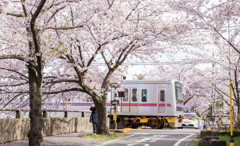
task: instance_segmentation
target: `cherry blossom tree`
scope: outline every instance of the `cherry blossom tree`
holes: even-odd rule
[[[1,20],[0,24],[2,28],[0,36],[2,41],[0,60],[1,58],[1,65],[2,77],[6,79],[1,79],[1,94],[12,96],[12,98],[6,99],[10,102],[20,97],[24,98],[29,95],[31,112],[30,111],[31,129],[29,133],[29,145],[40,145],[42,140],[41,130],[42,128],[42,117],[41,112],[42,94],[52,94],[63,93],[71,91],[79,92],[83,92],[91,96],[96,104],[99,117],[98,133],[102,134],[107,133],[106,122],[106,98],[109,86],[120,82],[122,78],[122,74],[120,67],[127,58],[140,58],[144,60],[154,56],[161,52],[173,42],[174,36],[182,32],[181,30],[182,26],[180,18],[166,19],[169,15],[169,9],[165,2],[153,1],[148,0],[142,1],[126,1],[122,0],[90,1],[61,0],[49,1],[44,0],[34,1],[30,0],[14,1],[1,0],[0,4]],[[98,66],[97,63],[101,61],[106,65],[102,67]],[[48,67],[44,74],[44,67]]]
[[[212,1],[205,0],[196,2],[187,0],[178,1],[138,0],[129,1],[121,0],[107,0],[101,1],[97,0],[87,1],[68,0],[34,1],[27,0],[13,1],[1,0],[0,5],[0,24],[3,29],[0,32],[1,50],[0,59],[1,78],[1,94],[9,98],[3,98],[9,103],[13,100],[26,103],[30,95],[30,106],[31,130],[29,134],[30,144],[40,145],[42,137],[40,132],[42,128],[41,102],[50,98],[60,102],[59,95],[71,96],[82,93],[91,96],[98,110],[99,121],[97,133],[102,134],[107,134],[108,130],[106,126],[106,98],[110,87],[120,83],[124,74],[123,70],[128,71],[123,65],[127,59],[133,60],[138,59],[144,61],[149,60],[159,62],[159,56],[167,49],[172,48],[173,52],[180,50],[197,57],[197,63],[206,62],[214,63],[217,67],[211,67],[202,71],[196,68],[196,64],[174,65],[169,68],[161,78],[176,78],[184,83],[186,96],[185,101],[188,106],[187,111],[192,110],[200,113],[214,102],[213,93],[218,95],[214,97],[228,96],[228,73],[222,73],[230,70],[234,78],[233,86],[235,103],[239,108],[239,79],[238,75],[239,61],[239,28],[234,26],[239,20],[239,1]],[[47,98],[42,98],[42,94],[46,94]],[[228,56],[231,47],[231,58]],[[223,99],[227,103],[226,98]]]
[[[207,0],[199,1],[194,1],[185,0],[181,1],[172,1],[170,6],[176,10],[180,13],[182,13],[187,17],[183,18],[190,24],[184,28],[186,28],[185,34],[177,36],[178,38],[178,44],[182,44],[180,47],[188,53],[196,56],[200,59],[213,64],[213,67],[209,69],[209,74],[205,74],[204,72],[199,72],[197,73],[207,79],[213,90],[211,97],[215,97],[214,102],[221,102],[223,101],[229,105],[229,78],[233,81],[232,85],[233,93],[233,99],[234,103],[237,107],[237,112],[239,112],[239,79],[237,71],[239,67],[239,27],[235,24],[239,24],[239,1],[231,0],[227,0],[211,1]],[[225,108],[225,113],[229,113],[229,108]]]
[[[59,59],[53,68],[51,74],[52,78],[47,81],[48,85],[52,87],[50,92],[64,92],[67,90],[83,92],[91,96],[97,108],[99,120],[97,134],[107,134],[108,132],[106,121],[107,117],[106,108],[106,100],[109,87],[120,83],[123,79],[124,74],[123,69],[120,69],[127,58],[130,59],[155,60],[161,51],[162,52],[172,44],[174,35],[181,33],[180,20],[176,18],[171,20],[163,17],[169,10],[165,4],[164,8],[159,1],[123,1],[103,1],[99,2],[95,1],[88,2],[84,2],[73,7],[73,12],[72,11],[70,21],[66,21],[74,27],[78,26],[78,24],[83,24],[83,27],[74,31],[66,31],[58,30],[53,33],[58,41],[59,42],[58,47],[53,50],[59,57]],[[74,11],[76,8],[77,12],[84,15],[76,15]],[[103,66],[99,66],[99,63],[103,63]],[[69,86],[65,86],[66,81]],[[91,6],[90,8],[86,6]]]
[[[210,48],[215,49],[216,50],[211,53],[215,55],[211,60],[221,67],[223,72],[230,72],[233,80],[234,100],[238,108],[239,113],[239,99],[238,80],[237,72],[239,64],[239,55],[240,51],[239,42],[239,27],[235,25],[238,24],[240,20],[239,19],[239,10],[240,2],[235,0],[225,1],[220,0],[218,1],[211,1],[206,0],[202,1],[198,1],[196,4],[195,1],[182,1],[178,3],[174,6],[180,10],[185,12],[188,21],[191,26],[192,31],[196,30],[207,33],[209,37],[203,37],[198,35],[199,39],[198,44],[202,45],[204,43],[208,43],[207,47],[202,47],[200,49],[209,50],[210,44],[216,46]],[[224,73],[222,77],[221,82],[224,78],[225,85],[229,84],[225,81],[229,80],[228,73]],[[197,42],[192,39],[191,44],[196,46]],[[222,93],[225,95],[230,95],[226,90]],[[220,92],[219,88],[216,88],[217,91]],[[216,83],[215,86],[219,86]],[[223,82],[220,84],[222,86]]]
[[[49,29],[56,29],[54,23],[53,18],[58,12],[66,7],[67,3],[75,2],[72,0],[66,1],[51,1],[41,0],[37,1],[27,0],[16,1],[2,0],[0,3],[0,12],[1,17],[0,22],[1,28],[0,35],[2,44],[0,57],[1,61],[1,72],[7,74],[1,74],[5,79],[1,79],[1,94],[13,97],[8,101],[10,102],[16,98],[20,97],[29,96],[30,102],[30,108],[31,110],[29,114],[31,122],[31,129],[28,134],[29,140],[29,145],[41,145],[42,140],[42,136],[41,132],[43,124],[41,109],[42,98],[43,74],[44,65],[51,59],[51,53],[49,49],[54,46],[53,39],[50,34],[45,33]]]

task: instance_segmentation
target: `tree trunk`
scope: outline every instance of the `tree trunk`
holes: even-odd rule
[[[29,115],[30,119],[30,130],[28,134],[29,142],[29,146],[40,146],[43,139],[41,132],[43,127],[43,122],[41,110],[42,87],[42,83],[40,81],[39,83],[39,78],[36,77],[37,73],[30,67],[28,67],[29,79],[29,83],[30,101],[30,111]]]
[[[107,121],[107,113],[106,104],[106,100],[100,100],[102,101],[97,101],[97,103],[95,103],[96,105],[98,116],[98,121],[97,130],[97,134],[108,134]]]

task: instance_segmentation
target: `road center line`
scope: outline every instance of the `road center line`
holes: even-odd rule
[[[174,146],[178,146],[181,142],[190,137],[196,134],[192,134],[190,135],[189,135],[181,139],[174,144]]]

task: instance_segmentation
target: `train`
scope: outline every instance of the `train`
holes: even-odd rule
[[[161,80],[125,80],[119,87],[110,89],[109,92],[106,105],[107,105],[108,116],[110,120],[110,128],[115,128],[115,122],[113,119],[114,107],[115,106],[111,104],[115,99],[119,102],[116,109],[117,115],[116,122],[117,120],[117,128],[128,128],[130,127],[135,128],[139,126],[144,126],[154,128],[162,128],[167,127],[178,128],[182,128],[182,122],[184,105],[183,104],[182,84],[178,81],[174,80],[169,80],[165,81]],[[88,110],[93,102],[90,96],[84,102],[71,102],[70,106],[72,110]]]
[[[123,128],[143,126],[148,126],[152,128],[161,128],[165,127],[182,128],[183,109],[184,107],[183,102],[182,85],[179,81],[173,80],[169,80],[165,81],[161,80],[126,80],[117,88],[111,88],[109,91],[106,104],[107,106],[108,116],[110,119],[110,128],[114,128],[116,126],[113,120],[114,105],[110,103],[117,98],[118,104],[116,109],[117,113],[117,119],[116,117],[117,124],[117,128]],[[89,110],[91,105],[93,102],[90,96],[83,101],[78,100],[70,101],[67,103],[60,103],[59,109],[78,110]],[[53,104],[43,103],[43,107],[48,108]],[[59,116],[58,114],[54,116]]]
[[[158,80],[127,80],[123,83],[121,83],[121,87],[116,89],[118,91],[117,94],[122,94],[125,96],[119,95],[114,95],[118,97],[119,103],[117,110],[117,124],[118,128],[134,127],[143,126],[148,126],[152,128],[160,128],[167,127],[178,128],[182,128],[182,123],[183,111],[184,107],[183,102],[182,85],[179,81],[173,80],[166,81]],[[113,128],[114,126],[113,115],[109,107],[108,109],[110,120],[110,127]],[[112,91],[111,98],[108,98],[108,104],[110,100],[114,100],[113,92]]]

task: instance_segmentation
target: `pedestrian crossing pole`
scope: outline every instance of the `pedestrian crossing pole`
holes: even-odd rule
[[[113,118],[114,122],[115,130],[117,130],[117,113],[116,112],[117,104],[114,104],[114,111]],[[117,100],[117,90],[115,88],[115,100]]]
[[[230,88],[230,128],[231,132],[230,137],[231,135],[230,140],[230,146],[234,146],[233,130],[233,117],[232,113],[233,115],[232,110],[232,88],[231,73],[231,50],[230,43],[229,44],[229,76],[230,86],[229,84]],[[230,28],[229,17],[228,18],[228,42],[231,42],[230,40],[231,40],[230,32]],[[228,0],[228,4],[230,1]]]
[[[233,130],[233,121],[232,117],[233,119],[232,110],[232,82],[230,79],[230,129],[231,131],[230,136],[231,134],[230,142],[230,146],[234,146]]]

